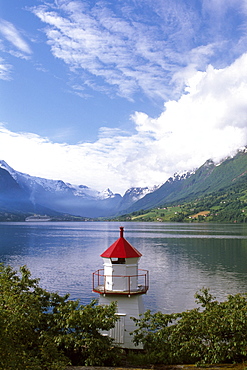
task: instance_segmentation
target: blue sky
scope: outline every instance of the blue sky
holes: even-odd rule
[[[109,188],[113,191],[122,193],[132,186],[150,186],[163,183],[174,173],[197,168],[210,158],[219,161],[247,144],[247,0],[124,0],[105,1],[73,0],[14,0],[8,1],[0,0],[0,157],[16,170],[32,175],[86,185],[98,190]]]

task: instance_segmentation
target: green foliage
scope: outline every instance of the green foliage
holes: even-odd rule
[[[123,216],[122,221],[138,221],[155,222],[159,221],[166,222],[209,222],[211,221],[216,222],[247,223],[247,175],[242,175],[241,178],[232,185],[221,190],[207,194],[203,194],[193,200],[180,202],[180,205],[172,204],[167,204],[160,208],[157,208],[146,211],[137,215],[138,212]]]
[[[154,192],[149,194],[138,201],[129,208],[130,213],[120,217],[116,220],[127,221],[180,222],[206,222],[210,221],[219,222],[234,222],[247,223],[247,217],[245,216],[247,203],[247,176],[246,172],[247,160],[247,152],[243,151],[238,153],[235,157],[227,159],[219,165],[215,165],[212,161],[208,161],[189,177],[170,179]],[[173,208],[178,208],[176,215],[173,211]],[[201,215],[196,215],[200,212],[207,212]]]
[[[247,359],[247,294],[242,295],[238,294],[234,296],[230,295],[225,302],[219,302],[214,299],[207,289],[203,289],[195,295],[196,300],[202,307],[175,314],[163,314],[159,312],[152,314],[148,310],[141,319],[135,320],[138,327],[134,333],[134,339],[135,343],[143,343],[146,354],[153,363],[165,364],[188,363],[199,363],[203,364],[229,362],[239,362]]]
[[[173,222],[183,222],[185,219],[185,214],[181,212],[182,213],[178,213],[176,214],[172,217],[171,217],[170,221]]]
[[[19,370],[30,369],[35,370],[54,369],[64,369],[68,364],[93,365],[115,365],[118,359],[118,349],[112,346],[112,341],[109,337],[101,335],[101,330],[108,330],[114,327],[117,318],[115,314],[116,308],[115,303],[108,306],[98,306],[94,300],[91,304],[84,306],[79,305],[78,301],[72,301],[68,300],[69,295],[61,296],[56,293],[50,293],[40,287],[38,279],[32,279],[29,270],[25,267],[20,267],[20,275],[10,267],[0,266],[0,334],[1,338],[0,345],[0,369],[14,369]]]
[[[116,366],[121,362],[120,349],[114,346],[110,338],[101,334],[101,331],[112,329],[117,319],[116,313],[116,305],[100,306],[94,301],[83,307],[76,301],[68,300],[68,295],[61,296],[56,293],[50,293],[40,287],[38,279],[33,279],[27,267],[21,267],[19,273],[8,267],[0,265],[0,354],[0,369],[64,370],[68,364],[92,366]],[[168,314],[145,312],[141,319],[134,319],[137,325],[134,335],[135,344],[144,343],[144,354],[138,354],[138,360],[141,365],[151,364],[202,363],[240,362],[247,359],[247,294],[230,295],[225,302],[219,302],[210,294],[208,289],[203,289],[195,295],[196,301],[200,307],[180,313]]]

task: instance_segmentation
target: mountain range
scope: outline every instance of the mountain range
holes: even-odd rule
[[[17,171],[10,167],[3,159],[0,163],[0,212],[22,214],[44,214],[55,217],[59,217],[65,214],[89,218],[108,217],[123,211],[149,192],[154,190],[147,188],[134,188],[128,189],[124,195],[115,194],[109,189],[99,192],[84,185],[73,185],[60,180],[51,180],[32,176]]]
[[[50,180],[32,176],[16,171],[9,166],[4,161],[0,161],[0,214],[6,213],[10,213],[30,215],[35,213],[48,215],[56,219],[65,215],[72,215],[87,218],[108,218],[163,206],[168,205],[183,203],[218,192],[233,186],[237,187],[241,183],[247,189],[247,149],[239,150],[234,157],[227,158],[220,163],[215,163],[211,160],[206,161],[201,167],[194,171],[187,171],[182,174],[176,174],[167,180],[163,185],[152,188],[129,188],[122,197],[120,194],[114,194],[108,189],[102,193],[82,185],[78,186],[63,182],[62,180]]]
[[[175,175],[167,180],[166,182],[155,191],[147,195],[133,204],[127,209],[127,213],[131,213],[142,209],[145,210],[166,205],[179,204],[179,203],[188,202],[223,190],[233,186],[237,187],[242,181],[246,186],[247,191],[247,148],[240,150],[235,156],[227,158],[220,163],[215,164],[212,160],[206,161],[201,167],[194,171],[190,172],[186,172],[182,175]]]

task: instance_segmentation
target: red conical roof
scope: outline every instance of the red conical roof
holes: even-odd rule
[[[132,246],[131,245],[123,236],[123,227],[120,227],[120,238],[113,243],[108,249],[101,254],[101,257],[112,258],[134,258],[141,257],[142,255],[139,251]]]

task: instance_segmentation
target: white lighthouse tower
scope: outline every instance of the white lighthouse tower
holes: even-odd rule
[[[137,348],[132,341],[133,337],[129,334],[135,330],[135,324],[131,317],[138,318],[144,311],[142,296],[147,292],[149,283],[148,278],[148,271],[138,269],[138,263],[142,254],[136,249],[124,238],[123,233],[124,229],[120,226],[120,237],[105,251],[101,255],[104,262],[104,269],[100,269],[93,273],[93,291],[100,294],[99,305],[107,305],[113,302],[117,302],[117,314],[119,318],[114,328],[109,331],[108,335],[114,339],[122,348]]]

